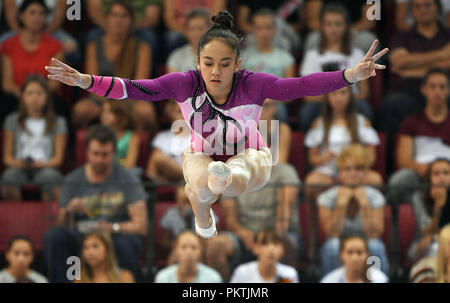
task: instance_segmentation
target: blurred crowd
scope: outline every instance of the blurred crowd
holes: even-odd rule
[[[4,0],[0,3],[1,107],[1,191],[0,216],[8,216],[8,209],[19,205],[56,203],[55,220],[38,240],[0,223],[0,252],[5,256],[0,273],[0,282],[68,282],[66,258],[73,256],[81,257],[81,274],[77,282],[139,282],[149,247],[154,251],[155,282],[258,282],[297,283],[301,281],[330,282],[450,282],[450,88],[450,0],[383,0],[370,5],[364,0],[133,0],[82,0],[81,21],[66,20],[67,3],[63,0]],[[268,143],[277,161],[268,184],[261,190],[234,198],[222,197],[214,206],[219,228],[219,235],[208,242],[193,234],[194,218],[184,188],[181,156],[191,139],[190,126],[172,123],[185,123],[175,99],[151,103],[138,100],[114,101],[47,79],[46,67],[54,57],[88,74],[136,79],[154,78],[170,72],[183,72],[196,68],[197,42],[211,25],[209,17],[225,8],[235,16],[235,30],[242,39],[243,69],[286,77],[297,77],[319,72],[350,68],[362,58],[376,38],[391,52],[383,59],[388,68],[375,77],[324,95],[283,102],[266,99],[260,120],[268,120]],[[381,20],[369,19],[375,9],[380,11]],[[270,126],[275,121],[279,121],[279,129]],[[48,220],[39,214],[34,220]]]

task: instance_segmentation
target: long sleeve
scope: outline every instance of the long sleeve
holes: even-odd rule
[[[260,73],[254,75],[260,79],[262,85],[261,89],[262,99],[269,98],[282,101],[300,98],[307,96],[318,96],[323,95],[349,85],[350,84],[344,77],[344,70],[340,70],[338,71],[314,73],[306,76],[295,78],[279,78],[270,74]]]
[[[129,99],[151,101],[158,101],[171,98],[180,101],[185,99],[190,95],[193,81],[189,71],[185,73],[170,73],[154,79],[130,80],[112,76],[92,76],[93,81],[91,87],[87,89],[88,91],[107,98],[116,99]]]

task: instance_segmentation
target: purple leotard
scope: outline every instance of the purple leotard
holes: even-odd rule
[[[89,91],[108,98],[117,99],[131,99],[151,101],[157,101],[172,98],[178,102],[185,120],[190,127],[192,132],[191,147],[194,152],[205,152],[217,161],[224,161],[246,148],[260,149],[267,145],[258,130],[258,125],[264,100],[269,98],[281,101],[291,100],[307,96],[315,96],[322,95],[349,85],[344,76],[344,70],[311,74],[307,76],[296,78],[281,78],[265,73],[256,73],[246,70],[240,70],[234,74],[232,89],[225,104],[217,104],[208,93],[200,72],[196,69],[183,73],[170,73],[155,79],[131,80],[114,77],[108,77],[92,76],[93,81]]]

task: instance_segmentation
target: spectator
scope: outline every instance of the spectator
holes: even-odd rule
[[[195,9],[186,15],[184,36],[187,40],[187,44],[176,49],[169,55],[167,63],[167,69],[168,73],[175,72],[185,72],[196,68],[196,57],[199,38],[208,30],[210,23],[210,16],[208,12],[202,9]]]
[[[427,257],[420,260],[412,267],[409,278],[410,282],[415,283],[450,283],[450,270],[449,266],[450,254],[450,225],[444,225],[439,233],[437,255],[433,257]]]
[[[126,269],[136,274],[139,259],[141,255],[141,237],[146,235],[147,229],[147,219],[145,197],[140,180],[120,165],[114,161],[116,141],[114,132],[105,126],[97,125],[89,129],[86,140],[87,152],[87,163],[69,174],[65,179],[59,201],[58,225],[46,233],[44,239],[44,251],[45,259],[54,282],[66,282],[65,266],[66,260],[69,256],[79,255],[82,234],[87,232],[93,227],[98,227],[112,233],[112,237],[116,254],[121,268]]]
[[[163,0],[164,18],[165,24],[168,30],[165,35],[165,48],[164,52],[167,54],[171,53],[172,51],[186,43],[186,41],[182,34],[184,30],[186,14],[187,14],[194,9],[205,9],[211,16],[214,15],[220,11],[226,9],[227,4],[227,0]]]
[[[63,29],[63,24],[66,16],[67,6],[66,1],[62,0],[35,0],[31,1],[27,0],[4,0],[5,12],[5,19],[10,30],[0,36],[0,44],[5,40],[21,30],[20,20],[17,17],[19,8],[26,2],[42,3],[46,8],[46,17],[45,32],[61,42],[65,53],[72,54],[78,51],[78,42],[69,34]]]
[[[256,43],[255,38],[252,34],[254,26],[251,21],[253,16],[256,12],[267,10],[267,9],[273,12],[275,34],[274,32],[273,42],[276,47],[288,52],[296,52],[300,51],[300,46],[301,42],[299,33],[301,29],[302,9],[303,0],[283,1],[279,1],[271,0],[267,1],[249,0],[245,0],[238,3],[237,25],[238,29],[246,35],[245,44],[249,46],[255,46]]]
[[[152,62],[152,55],[150,47],[132,34],[132,30],[134,21],[134,12],[130,5],[122,1],[115,1],[110,7],[107,13],[106,18],[107,27],[104,35],[98,37],[93,41],[88,44],[86,52],[86,72],[90,74],[96,74],[106,76],[114,75],[130,79],[136,79],[149,78]],[[73,120],[77,128],[86,128],[94,121],[99,118],[101,110],[101,104],[107,99],[91,93],[88,98],[84,98],[80,100],[74,105],[73,112]],[[133,103],[133,114],[136,130],[149,129],[154,131],[156,127],[156,117],[154,105],[149,102],[135,100]]]
[[[320,17],[321,19],[320,38],[321,44],[314,48],[307,50],[301,65],[299,73],[303,76],[324,71],[330,71],[349,68],[358,62],[364,55],[362,50],[351,45],[351,24],[347,10],[342,5],[336,4],[332,4],[325,7]],[[299,115],[299,120],[300,128],[305,131],[309,128],[311,123],[320,113],[321,104],[325,100],[325,96],[309,96],[304,98],[305,102],[301,108]],[[370,94],[369,84],[368,80],[357,83],[351,87],[355,100],[356,109],[361,113],[365,115],[368,119],[373,121],[373,116],[371,106],[367,101]]]
[[[226,235],[232,237],[234,245],[233,253],[241,255],[241,262],[247,262],[255,259],[253,252],[255,234],[262,229],[271,228],[283,237],[285,252],[282,262],[286,264],[294,266],[301,249],[300,230],[298,214],[298,203],[297,199],[301,182],[295,170],[290,164],[283,162],[289,157],[290,131],[284,128],[281,123],[279,132],[269,125],[270,137],[279,136],[279,145],[270,146],[271,139],[266,141],[273,152],[273,164],[271,176],[266,186],[257,191],[243,194],[236,198],[224,197],[221,202],[228,230],[232,232]],[[261,119],[271,121],[274,113],[275,100],[266,100],[264,104]],[[277,157],[281,160],[276,162]]]
[[[153,60],[155,62],[159,62],[159,44],[155,29],[160,22],[162,13],[162,0],[143,0],[135,1],[113,0],[89,0],[87,3],[87,12],[90,19],[96,26],[87,33],[86,42],[88,44],[99,37],[105,34],[108,30],[110,26],[108,19],[108,14],[111,10],[111,7],[116,4],[123,4],[130,7],[135,17],[132,27],[129,31],[134,31],[135,35],[141,40],[145,42],[151,47]],[[153,68],[153,72],[155,72],[156,68]],[[121,16],[115,15],[116,18]]]
[[[37,74],[46,78],[48,73],[44,67],[49,64],[52,57],[63,60],[63,48],[59,41],[50,36],[44,29],[47,12],[45,4],[41,1],[32,0],[23,2],[19,9],[19,22],[21,29],[18,33],[4,41],[1,45],[2,61],[2,89],[5,94],[0,112],[1,122],[10,113],[17,109],[18,100],[21,93],[20,87],[24,84],[28,75],[33,74]],[[60,86],[59,81],[47,80],[50,89],[53,94]],[[62,108],[66,102],[55,102],[56,110],[59,114],[63,112]]]
[[[8,241],[5,253],[6,260],[8,264],[7,268],[0,271],[0,283],[17,283],[25,280],[32,283],[48,283],[47,278],[30,268],[34,258],[34,253],[32,241],[27,236],[17,235]]]
[[[218,272],[211,268],[201,263],[202,249],[201,241],[195,234],[190,231],[185,231],[179,235],[174,247],[175,252],[178,263],[165,268],[158,272],[155,278],[155,283],[222,283],[222,279]]]
[[[239,265],[233,273],[230,283],[298,283],[299,281],[298,275],[295,268],[284,264],[278,263],[284,254],[283,241],[281,236],[273,230],[267,229],[269,230],[262,230],[255,235],[253,253],[258,257],[257,261],[254,261]]]
[[[368,244],[365,237],[354,235],[343,237],[340,241],[340,247],[339,254],[343,265],[339,268],[326,275],[321,281],[321,283],[386,283],[389,281],[388,277],[381,271],[374,266],[370,267],[368,263],[369,253]]]
[[[326,240],[321,249],[321,268],[323,276],[339,267],[339,259],[340,235],[351,233],[363,233],[368,240],[368,249],[371,256],[375,256],[379,258],[381,263],[381,268],[385,274],[388,272],[388,262],[384,244],[381,239],[384,229],[384,213],[385,199],[380,191],[370,186],[362,185],[370,163],[370,157],[362,146],[357,144],[353,144],[343,149],[337,160],[338,170],[338,179],[341,185],[337,185],[320,194],[317,200],[319,207],[319,222],[326,236]]]
[[[276,29],[275,16],[273,12],[267,9],[263,9],[256,12],[252,15],[251,31],[255,39],[255,45],[250,45],[242,52],[243,64],[245,68],[254,72],[262,72],[272,74],[278,77],[290,78],[295,77],[295,59],[290,53],[277,47],[273,44]],[[286,103],[277,102],[277,118],[285,123],[289,123],[288,113]]]
[[[395,13],[396,29],[401,31],[405,31],[410,30],[413,25],[413,19],[411,15],[411,0],[396,0]],[[440,17],[442,24],[446,24],[446,27],[450,27],[450,2],[445,0],[435,0],[437,5],[439,6],[440,13]],[[430,1],[424,4],[425,6],[430,5]]]
[[[412,203],[418,225],[416,232],[415,240],[411,246],[408,255],[411,260],[417,260],[424,257],[432,257],[436,256],[438,243],[439,222],[443,206],[445,205],[447,198],[447,188],[450,188],[450,160],[446,159],[437,159],[431,163],[425,178],[427,186],[425,191],[416,190],[412,197]]]
[[[184,120],[181,110],[175,100],[169,99],[166,104],[165,108],[165,112],[172,124],[171,129],[163,131],[161,131],[156,135],[151,144],[153,148],[148,161],[146,175],[150,178],[162,183],[171,181],[174,182],[179,181],[183,179],[182,160],[183,151],[190,145],[191,139],[191,132],[189,127]]]
[[[161,243],[164,251],[171,252],[167,264],[173,264],[177,262],[177,255],[175,250],[173,249],[176,238],[182,233],[187,230],[193,231],[194,221],[194,216],[187,196],[184,190],[184,184],[177,187],[176,196],[176,205],[168,209],[162,218],[160,224],[163,229],[163,233],[161,237]],[[238,258],[228,261],[233,251],[233,244],[230,237],[226,236],[226,231],[219,233],[216,237],[207,241],[202,240],[202,245],[204,248],[203,260],[205,261],[205,265],[209,266],[219,272],[223,281],[229,281],[230,267],[239,262]],[[215,217],[216,222],[219,222],[218,216]]]
[[[114,246],[110,235],[105,230],[95,229],[86,234],[82,243],[81,264],[81,279],[73,282],[80,283],[134,283],[134,278],[131,273],[118,267],[116,257],[114,251]]]
[[[53,201],[58,200],[62,176],[59,170],[64,161],[67,139],[67,126],[64,118],[54,114],[51,93],[46,81],[39,76],[30,76],[22,87],[20,100],[19,111],[11,114],[7,117],[4,124],[3,151],[3,162],[8,168],[2,173],[2,197],[8,201],[21,201],[21,187],[26,184],[34,184],[39,185],[43,201]]]
[[[424,111],[408,115],[401,124],[397,145],[396,156],[398,170],[390,178],[388,184],[388,190],[389,200],[393,203],[401,203],[407,201],[411,201],[411,196],[414,190],[420,186],[422,179],[429,169],[430,163],[439,158],[450,159],[450,115],[448,111],[448,106],[446,101],[449,95],[450,79],[447,72],[441,69],[431,69],[424,78],[421,90],[426,99],[426,106]]]
[[[351,41],[352,47],[356,47],[366,52],[369,50],[372,43],[376,38],[375,34],[373,32],[376,24],[374,20],[367,18],[369,14],[369,10],[373,4],[369,3],[365,0],[308,0],[306,7],[306,16],[308,28],[312,31],[306,38],[305,46],[305,50],[317,49],[321,43],[321,40],[319,32],[321,25],[320,15],[327,5],[338,3],[344,6],[349,11],[351,26]]]
[[[140,140],[139,134],[138,134],[132,130],[132,116],[130,104],[119,101],[115,101],[113,102],[104,102],[102,107],[101,120],[102,125],[109,127],[114,131],[117,141],[115,159],[124,167],[135,172],[138,177],[141,174],[140,169],[136,167],[139,154]]]
[[[391,47],[390,61],[391,65],[390,69],[392,76],[391,87],[393,91],[385,97],[380,108],[380,114],[384,118],[380,120],[380,126],[382,130],[392,134],[396,132],[400,124],[404,117],[411,113],[418,112],[424,108],[425,101],[421,94],[421,81],[430,69],[437,67],[450,71],[450,31],[443,26],[439,21],[438,14],[439,9],[436,0],[412,0],[412,14],[415,24],[410,30],[397,33],[392,40]]]

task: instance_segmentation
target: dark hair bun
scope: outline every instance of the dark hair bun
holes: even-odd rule
[[[212,28],[217,28],[225,30],[231,30],[233,26],[233,16],[226,10],[222,10],[215,15],[211,17],[211,19],[214,24]]]

